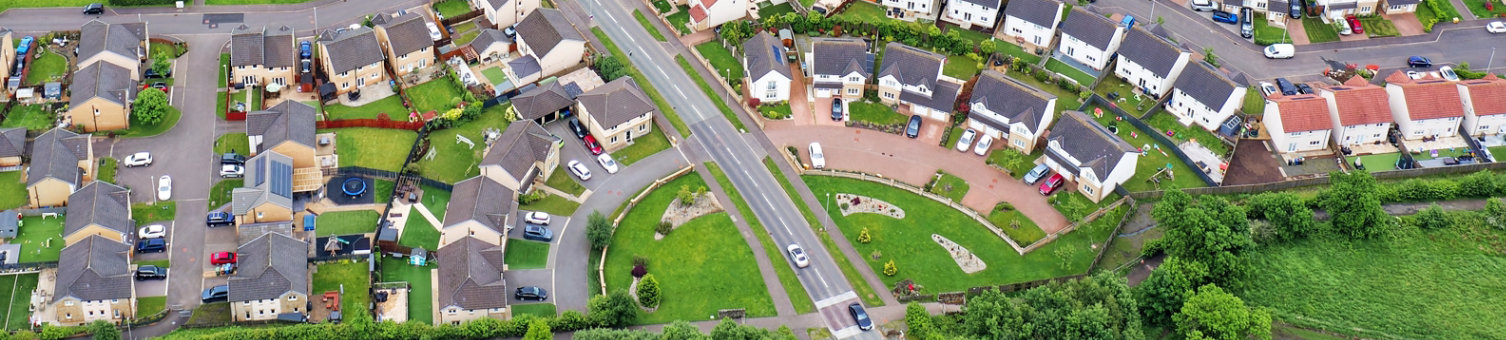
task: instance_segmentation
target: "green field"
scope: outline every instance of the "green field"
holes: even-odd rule
[[[410,265],[406,262],[407,258],[400,259],[388,257],[382,257],[382,280],[386,282],[407,282],[411,285],[408,306],[409,320],[421,322],[427,324],[432,324],[433,320],[432,309],[433,299],[431,271],[437,266],[432,262],[428,262],[428,266],[420,267]]]
[[[757,235],[779,278],[780,282],[797,313],[804,314],[814,311],[814,305],[811,301],[807,292],[789,265],[780,246],[775,245],[764,226],[759,222],[746,201],[716,164],[707,161],[704,166],[716,180],[718,184],[734,203],[744,220],[752,231]],[[778,171],[774,172],[778,176]]]
[[[1117,76],[1109,76],[1104,78],[1094,90],[1094,92],[1106,98],[1112,93],[1116,94],[1120,98],[1113,101],[1114,105],[1136,117],[1143,117],[1146,111],[1154,108],[1155,99],[1146,96],[1137,94],[1136,87],[1128,83],[1123,79]]]
[[[1096,78],[1078,69],[1064,63],[1056,59],[1050,59],[1045,66],[1046,69],[1060,74],[1072,79],[1082,86],[1088,86],[1092,85]]]
[[[417,133],[413,131],[392,129],[368,128],[344,128],[327,130],[321,132],[331,131],[336,133],[336,149],[340,167],[358,166],[382,170],[395,171],[399,170],[417,138]]]
[[[551,243],[522,240],[508,240],[504,257],[506,263],[510,269],[537,269],[546,267]]]
[[[372,233],[376,231],[377,223],[380,216],[376,211],[362,210],[360,211],[349,211],[327,212],[318,216],[315,221],[316,229],[316,236],[346,235]]]
[[[966,56],[962,55],[948,55],[942,71],[944,75],[965,81],[975,76],[981,71],[982,63]]]
[[[864,22],[877,22],[891,20],[885,16],[885,8],[873,3],[865,2],[852,2],[841,11],[834,16],[854,18]]]
[[[1221,158],[1228,157],[1232,151],[1229,146],[1211,132],[1196,124],[1185,126],[1178,122],[1177,118],[1170,113],[1163,111],[1159,111],[1143,122],[1157,129],[1162,133],[1169,130],[1173,132],[1173,136],[1169,137],[1173,141],[1179,143],[1190,140],[1208,149]]]
[[[151,125],[138,122],[133,118],[128,128],[121,130],[115,131],[116,136],[133,138],[148,137],[159,135],[169,130],[176,125],[182,114],[180,108],[169,106],[161,121],[157,124]]]
[[[553,170],[544,185],[568,193],[572,195],[579,196],[584,193],[585,189],[572,175],[567,174],[564,166],[558,166]]]
[[[534,210],[547,212],[554,215],[569,216],[573,214],[580,204],[561,196],[553,195],[548,195],[547,197],[529,204],[521,204],[518,209],[525,210]]]
[[[132,214],[132,219],[139,225],[144,225],[151,222],[174,220],[176,213],[176,201],[163,201],[153,204],[139,203],[133,204],[131,208]]]
[[[415,205],[407,213],[409,217],[407,220],[399,240],[399,244],[403,246],[415,248],[424,248],[431,251],[438,250],[438,242],[441,235],[440,231],[419,214]],[[442,220],[441,216],[436,215],[435,218]]]
[[[77,7],[81,8],[86,5],[91,3],[98,2],[97,0],[54,0],[48,1],[26,0],[0,0],[0,11],[4,11],[9,9],[16,8],[49,7]]]
[[[429,137],[434,155],[431,159],[427,155],[417,162],[420,174],[425,177],[452,184],[480,174],[478,165],[486,148],[484,136],[484,131],[488,129],[505,130],[509,124],[505,113],[510,104],[500,104],[484,110],[475,120],[444,129],[430,132]],[[463,136],[473,144],[466,144],[459,141],[455,136]]]
[[[989,214],[987,218],[996,227],[1000,229],[1020,246],[1023,247],[1031,244],[1045,237],[1044,231],[1037,226],[1033,221],[1016,210],[1009,211],[994,211]],[[1018,226],[1014,225],[1018,222]]]
[[[740,80],[745,77],[743,67],[740,60],[718,42],[713,41],[694,46],[695,48],[712,66],[713,71],[724,78],[734,80]]]
[[[99,181],[111,183],[116,183],[116,176],[119,164],[117,159],[110,157],[99,157],[97,163],[97,169],[95,179]]]
[[[471,8],[466,0],[444,0],[434,4],[433,6],[436,11],[445,18],[452,18],[470,12]]]
[[[1253,19],[1254,29],[1254,39],[1257,44],[1262,43],[1267,41],[1277,43],[1291,43],[1286,29],[1270,25],[1268,21],[1263,14],[1257,13]]]
[[[689,21],[689,7],[685,6],[679,6],[679,11],[673,14],[666,16],[665,19],[670,23],[669,28],[677,35],[684,33],[690,29],[686,28]]]
[[[1332,25],[1323,23],[1321,20],[1311,17],[1304,17],[1301,22],[1311,43],[1315,44],[1320,43],[1338,41],[1339,37],[1338,30]],[[1419,4],[1419,18],[1421,18],[1422,11],[1425,6]]]

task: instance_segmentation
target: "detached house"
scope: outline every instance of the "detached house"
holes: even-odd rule
[[[381,84],[388,80],[383,64],[385,60],[380,42],[372,29],[364,27],[360,27],[341,32],[335,31],[326,31],[319,35],[320,63],[329,79],[329,84],[335,84],[336,94],[343,94],[368,85]]]
[[[1094,202],[1099,202],[1134,175],[1138,159],[1141,152],[1082,112],[1076,111],[1063,111],[1060,121],[1050,130],[1044,163],[1067,180],[1075,183],[1079,192]]]
[[[26,134],[27,132],[25,128],[0,128],[0,172],[13,171],[18,171],[22,169],[23,161],[23,156],[26,156]]]
[[[941,73],[946,56],[895,42],[891,42],[886,45],[885,55],[877,74],[880,101],[886,104],[892,105],[897,103],[907,105],[914,114],[933,119],[947,121],[954,107],[961,85],[948,77],[943,77]]]
[[[131,215],[129,192],[124,188],[110,183],[95,181],[70,195],[70,203],[64,221],[63,240],[65,245],[71,245],[80,242],[86,238],[97,236],[117,242],[126,243],[134,230],[135,225]]]
[[[867,44],[864,40],[853,38],[821,38],[813,37],[811,51],[807,53],[806,60],[811,60],[810,67],[815,96],[822,98],[836,97],[856,99],[862,97],[867,83],[872,76],[875,56],[869,52]]]
[[[1145,94],[1158,98],[1170,91],[1173,83],[1188,63],[1190,54],[1163,37],[1157,36],[1144,29],[1134,29],[1128,34],[1118,55],[1115,74],[1133,86],[1140,88]]]
[[[96,19],[81,26],[76,64],[78,69],[83,69],[96,63],[105,62],[127,69],[130,80],[140,80],[143,72],[142,61],[151,56],[148,41],[147,23],[107,24]]]
[[[689,0],[689,28],[693,31],[700,31],[717,27],[727,22],[740,19],[746,16],[749,9],[747,0]]]
[[[1004,24],[1002,32],[1005,36],[1015,38],[1017,43],[1025,43],[1029,46],[1044,47],[1049,46],[1054,38],[1058,25],[1062,22],[1064,4],[1054,0],[1011,0],[1004,11]]]
[[[940,20],[958,25],[965,29],[971,29],[974,25],[990,29],[995,27],[996,21],[1002,7],[1001,0],[955,0],[946,2],[946,4]]]
[[[418,69],[435,64],[434,42],[429,35],[425,20],[421,14],[417,11],[394,17],[384,14],[379,14],[371,20],[375,25],[375,33],[381,43],[388,62],[398,77],[406,76]]]
[[[1411,13],[1415,12],[1421,0],[1385,0],[1385,7],[1382,11],[1387,14]]]
[[[117,326],[135,318],[136,312],[135,294],[130,261],[131,246],[105,237],[91,236],[70,244],[61,250],[51,299],[57,323],[62,326],[79,326],[98,321],[105,321]]]
[[[509,125],[492,145],[488,147],[479,164],[480,176],[500,184],[510,190],[526,193],[532,191],[532,184],[544,182],[559,164],[560,143],[558,138],[550,134],[537,123],[520,121]]]
[[[744,71],[748,78],[750,98],[756,98],[765,103],[783,102],[789,100],[792,77],[789,65],[786,61],[784,47],[780,41],[766,31],[760,30],[758,34],[746,41],[742,46]]]
[[[496,29],[501,29],[515,25],[541,6],[541,0],[471,0],[473,8],[481,9],[488,22],[494,24]]]
[[[60,128],[54,128],[34,139],[31,149],[31,159],[26,176],[29,206],[35,208],[67,205],[70,196],[76,189],[93,180],[95,165],[90,135],[82,135]]]
[[[316,113],[314,108],[296,101],[288,100],[267,110],[254,111],[247,114],[246,127],[250,150],[244,150],[254,157],[266,151],[273,151],[290,159],[293,166],[293,192],[309,192],[318,190],[323,184],[323,176],[315,160],[316,131],[315,127]]]
[[[285,25],[271,29],[265,27],[254,29],[246,25],[241,25],[232,31],[232,37],[230,45],[231,54],[230,83],[237,85],[261,85],[272,84],[287,85],[295,78],[298,53],[296,48],[293,29]]]
[[[1062,36],[1058,46],[1056,58],[1060,59],[1064,56],[1073,61],[1090,67],[1095,70],[1103,70],[1111,60],[1115,52],[1119,49],[1124,38],[1124,27],[1110,21],[1102,15],[1089,12],[1080,8],[1074,8],[1063,22],[1061,29]]]
[[[1324,8],[1323,15],[1331,19],[1340,20],[1349,15],[1364,16],[1377,14],[1377,9],[1380,4],[1380,0],[1317,0],[1316,3]],[[1290,0],[1294,2],[1300,0]]]
[[[1329,113],[1333,126],[1333,139],[1340,146],[1381,143],[1387,141],[1387,134],[1393,121],[1386,89],[1368,83],[1361,77],[1353,77],[1342,85],[1320,89],[1318,94],[1328,101]]]
[[[1236,82],[1209,64],[1200,61],[1185,69],[1175,83],[1170,100],[1166,104],[1167,112],[1177,117],[1181,125],[1188,126],[1194,123],[1210,131],[1215,131],[1241,108],[1247,89],[1244,81]]]
[[[581,93],[577,85],[573,90],[559,81],[553,81],[518,95],[511,99],[512,107],[518,115],[519,120],[530,120],[542,125],[561,118],[561,112],[566,111],[574,103],[575,97]]]
[[[231,214],[237,217],[237,225],[272,222],[292,221],[293,213],[293,160],[289,157],[273,151],[268,151],[246,160],[244,186],[240,188],[234,188],[231,194]]]
[[[231,317],[236,322],[274,320],[283,314],[307,315],[309,302],[308,246],[305,242],[280,233],[268,232],[249,241],[237,248],[237,270],[228,280],[228,300],[231,306]]]
[[[1458,83],[1459,93],[1465,111],[1464,128],[1469,135],[1478,137],[1499,135],[1506,130],[1506,80],[1501,79],[1492,74],[1487,74],[1484,78],[1480,79],[1462,81]]]
[[[1008,77],[1003,73],[993,70],[984,70],[975,85],[969,103],[968,126],[996,139],[1007,139],[1008,147],[1018,150],[1025,154],[1031,153],[1053,119],[1057,97]]]
[[[1273,148],[1284,154],[1297,153],[1327,149],[1334,126],[1329,110],[1329,99],[1313,94],[1304,94],[1293,96],[1278,96],[1267,99],[1262,121],[1270,133]]]
[[[892,18],[913,22],[919,19],[932,20],[936,20],[941,9],[938,0],[883,0],[878,3],[886,8],[885,15]]]
[[[1412,79],[1399,70],[1386,78],[1386,91],[1388,95],[1391,113],[1400,133],[1406,140],[1456,136],[1464,116],[1464,110],[1457,83],[1429,75],[1421,79]]]
[[[512,216],[517,213],[517,193],[501,184],[480,175],[457,183],[453,188],[451,199],[442,226],[442,236],[438,246],[442,249],[448,245],[466,239],[476,239],[492,245],[505,246],[507,233],[518,223]]]
[[[521,21],[517,26],[515,40],[520,57],[508,62],[508,73],[513,84],[518,85],[533,83],[540,79],[563,73],[580,65],[586,52],[585,48],[586,40],[558,10],[545,8],[534,11]]]
[[[511,313],[506,300],[513,292],[509,291],[503,276],[507,268],[504,262],[504,246],[483,241],[475,237],[465,237],[457,241],[438,248],[436,261],[439,265],[434,293],[435,297],[434,320],[439,324],[459,324],[483,318],[510,319]]]
[[[613,152],[631,144],[634,138],[648,135],[653,127],[653,117],[658,114],[658,109],[634,80],[630,77],[622,77],[577,96],[577,110],[580,121],[592,135],[596,137],[606,152]]]
[[[93,63],[76,71],[69,86],[70,96],[68,109],[65,114],[71,126],[79,127],[88,132],[125,129],[129,127],[131,107],[137,95],[139,88],[131,70],[109,63]]]

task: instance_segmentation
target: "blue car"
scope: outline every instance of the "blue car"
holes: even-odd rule
[[[302,59],[310,59],[312,56],[312,47],[310,41],[302,41],[300,44],[300,54]]]
[[[21,41],[17,48],[16,52],[18,57],[22,59],[27,55],[30,49],[30,45],[34,40],[34,36],[25,36]]]
[[[1217,22],[1231,24],[1238,24],[1238,15],[1232,13],[1221,11],[1214,11],[1212,15],[1212,19]]]
[[[1410,56],[1407,63],[1409,67],[1431,67],[1432,63],[1430,59],[1425,57],[1419,56]]]

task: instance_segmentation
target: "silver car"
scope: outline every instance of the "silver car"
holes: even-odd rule
[[[586,168],[583,164],[576,160],[572,160],[567,163],[567,167],[571,173],[578,177],[580,180],[585,181],[589,180],[592,176],[590,170]]]
[[[787,250],[797,267],[802,268],[808,267],[810,263],[807,253],[797,244],[790,244],[787,248]]]
[[[956,149],[961,152],[966,152],[973,142],[973,141],[977,134],[976,130],[968,129],[962,133],[957,143]]]
[[[1035,167],[1024,175],[1023,179],[1025,183],[1033,185],[1050,173],[1049,167],[1044,164],[1040,164]]]

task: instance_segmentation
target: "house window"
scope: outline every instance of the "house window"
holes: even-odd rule
[[[1310,141],[1310,144],[1308,145],[1319,145],[1320,143],[1320,141],[1314,140],[1315,141]]]
[[[777,89],[777,83],[772,81],[771,80],[768,84],[767,88],[769,91],[773,91]]]
[[[65,318],[70,319],[72,318],[71,313],[66,313],[65,316]]]
[[[611,137],[610,142],[614,144],[618,142],[618,137],[614,135],[614,136]]]
[[[1368,7],[1363,7],[1359,10],[1362,12],[1369,12],[1371,11],[1371,7],[1370,7],[1366,6]]]
[[[642,124],[641,126],[640,124],[638,130],[641,131],[645,131],[648,125],[649,124]]]
[[[350,71],[339,72],[338,76],[343,77],[348,76],[349,72]]]
[[[408,58],[409,53],[406,53],[401,55],[400,54],[400,58]]]
[[[341,87],[343,89],[348,89],[349,87],[349,83],[347,82],[342,82]]]
[[[295,295],[291,296],[289,296],[288,299],[290,301],[296,301],[298,297]]]
[[[1482,125],[1477,129],[1484,130],[1489,128],[1489,126],[1487,125]]]
[[[1015,139],[1013,144],[1018,147],[1024,147],[1023,139]]]
[[[121,315],[120,316],[120,311],[118,309],[114,310],[114,314],[113,312],[115,318],[119,318]]]
[[[893,93],[886,93],[884,94],[885,98],[894,99],[895,97]]]
[[[850,88],[847,92],[851,95],[856,95],[858,94],[858,90],[854,88]]]
[[[72,306],[74,305],[74,301],[68,300],[70,301],[65,301],[64,305],[67,306]]]
[[[1095,194],[1094,193],[1094,191],[1092,187],[1088,186],[1080,186],[1085,193],[1091,195]]]
[[[849,82],[860,82],[859,77],[848,77],[847,80]]]
[[[1017,35],[1023,34],[1022,30],[1018,28],[1013,28],[1012,31]]]
[[[1075,48],[1070,46],[1069,46],[1067,47],[1066,48],[1066,54],[1071,55],[1075,55]]]
[[[95,116],[99,116],[100,114],[100,110],[98,108],[94,108],[93,111],[93,112]]]
[[[773,99],[776,97],[776,93],[771,91],[770,92],[766,92],[766,99]]]

